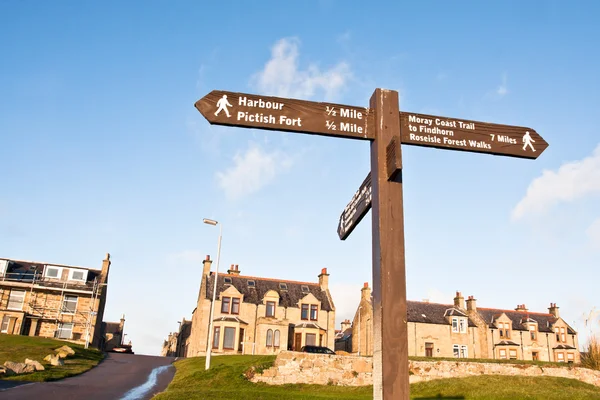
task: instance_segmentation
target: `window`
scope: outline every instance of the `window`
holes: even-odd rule
[[[270,329],[267,330],[266,341],[266,346],[268,347],[272,347],[273,345],[273,331]]]
[[[508,338],[510,338],[510,327],[509,323],[505,323],[499,322],[501,323],[498,323],[500,337]]]
[[[225,284],[232,284],[232,279],[229,277],[225,277],[224,280]]]
[[[426,342],[425,345],[425,356],[428,357],[433,357],[433,352],[434,344],[432,343]]]
[[[223,297],[222,300],[221,309],[221,313],[225,313],[228,314],[230,309],[230,304],[231,298],[229,297]]]
[[[279,283],[279,286],[280,290],[288,290],[287,284],[285,283]]]
[[[309,305],[307,304],[302,304],[301,309],[301,319],[304,320],[308,320],[309,318],[309,314],[308,316],[309,310]]]
[[[62,273],[62,268],[53,266],[46,266],[44,273],[44,277],[48,278],[57,279],[61,279]]]
[[[8,330],[10,318],[8,315],[5,315],[2,320],[0,327],[0,333],[8,333]]]
[[[274,317],[275,315],[275,302],[273,301],[267,301],[266,304],[266,317]]]
[[[531,340],[533,341],[537,340],[536,330],[536,326],[534,325],[529,325],[529,329],[530,335]]]
[[[517,359],[517,350],[515,349],[510,349],[509,352],[509,358],[515,360],[513,359]]]
[[[274,335],[274,339],[273,346],[277,348],[280,347],[280,332],[279,330],[275,330]]]
[[[468,358],[468,346],[466,345],[461,345],[461,358]]]
[[[234,349],[234,341],[236,328],[232,327],[225,327],[224,332],[224,339],[223,348],[226,349]]]
[[[240,300],[240,298],[232,298],[232,305],[231,314],[239,314]]]
[[[458,332],[458,318],[454,317],[453,319],[452,317],[452,332]]]
[[[69,280],[73,280],[85,282],[87,278],[87,272],[89,271],[83,270],[78,270],[73,269],[69,270]]]
[[[453,354],[455,358],[459,358],[460,356],[460,349],[459,345],[453,345]]]
[[[566,337],[565,328],[563,327],[560,328],[561,336],[561,341],[564,343],[566,343]]]
[[[318,316],[318,306],[316,305],[311,305],[310,308],[310,319],[314,321],[316,321]]]
[[[499,358],[502,359],[506,359],[506,350],[504,349],[500,349],[499,352]]]
[[[564,362],[564,353],[560,352],[558,353],[557,354],[557,361],[560,362]]]
[[[21,290],[11,290],[10,292],[8,305],[7,308],[13,310],[22,310],[23,308],[24,300],[26,292],[27,291]]]
[[[254,280],[248,280],[247,285],[248,283],[248,287],[253,288],[255,288],[256,285]]]
[[[301,291],[304,293],[309,293],[309,289],[307,285],[301,285]]]
[[[316,345],[316,334],[311,334],[307,333],[306,336],[306,341],[305,345],[308,346],[312,346]]]
[[[62,339],[71,339],[72,335],[73,323],[60,323],[58,327],[57,334],[57,338]]]
[[[218,349],[220,340],[220,328],[221,327],[217,326],[215,327],[214,328],[213,341],[212,348],[214,349]]]
[[[463,318],[459,319],[459,332],[462,333],[466,333],[466,325],[465,320],[466,319]]]
[[[533,353],[532,351],[532,360],[537,361],[539,360],[539,352],[534,351]]]
[[[63,299],[62,309],[61,312],[67,314],[75,314],[77,306],[78,298],[77,296],[69,295],[65,295]]]
[[[559,328],[555,328],[556,340],[558,342],[560,342],[560,339]]]
[[[573,361],[574,363],[574,353],[567,353],[567,358],[568,362],[572,363]]]

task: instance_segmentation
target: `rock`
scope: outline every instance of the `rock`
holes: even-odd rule
[[[45,370],[44,366],[39,362],[35,360],[27,359],[25,359],[25,364],[30,365],[32,365],[35,369],[37,371],[41,371]]]
[[[54,356],[53,354],[48,354],[43,360],[48,362],[52,361],[51,360]]]
[[[61,351],[56,354],[59,358],[67,358],[69,355],[69,353],[62,351]]]
[[[70,347],[66,345],[63,345],[63,346],[57,349],[55,349],[55,351],[61,353],[65,353],[68,355],[74,355],[75,353],[75,351]],[[64,358],[63,356],[62,358]]]
[[[64,364],[63,360],[57,355],[51,359],[50,362],[52,366],[63,366]]]
[[[11,370],[3,366],[0,366],[0,377],[5,377],[14,375],[14,372]]]
[[[8,361],[4,362],[4,367],[7,367],[5,368],[11,370],[16,374],[20,374],[34,372],[35,368],[32,366],[24,363],[20,363]]]

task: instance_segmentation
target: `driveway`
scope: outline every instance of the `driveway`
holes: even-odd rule
[[[166,388],[174,376],[175,368],[171,365],[175,358],[128,354],[108,353],[107,357],[98,366],[83,374],[73,377],[54,382],[46,382],[17,384],[11,381],[0,381],[0,398],[4,400],[24,400],[28,399],[35,400],[47,399],[76,400],[82,399],[91,400],[145,400],[162,391]]]

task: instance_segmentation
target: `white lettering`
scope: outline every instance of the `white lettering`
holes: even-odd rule
[[[363,118],[363,114],[357,110],[351,109],[340,108],[340,116],[343,117],[348,118],[361,119]]]

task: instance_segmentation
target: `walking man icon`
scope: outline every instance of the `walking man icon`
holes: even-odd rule
[[[529,131],[526,131],[526,134],[524,135],[522,140],[524,144],[523,149],[524,150],[526,150],[526,147],[529,146],[534,153],[536,151],[532,144],[532,142],[535,143],[535,142],[531,137]]]
[[[230,115],[230,114],[227,107],[232,107],[232,106],[227,100],[227,96],[228,95],[224,94],[221,99],[218,100],[216,104],[217,106],[217,110],[214,115],[217,116],[221,111],[225,111],[226,114],[229,119]]]

